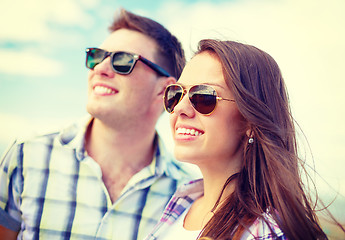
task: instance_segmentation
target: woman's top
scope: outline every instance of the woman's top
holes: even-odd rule
[[[183,228],[184,219],[189,209],[194,201],[203,195],[203,179],[192,181],[189,183],[180,187],[173,196],[167,205],[160,220],[150,234],[144,240],[169,239],[175,239],[179,240],[190,239],[196,239],[200,232],[201,231],[188,231]],[[278,239],[283,240],[287,239],[284,234],[270,214],[268,212],[263,214],[262,218],[256,219],[253,224],[249,227],[248,231],[245,231],[240,240],[250,240],[254,239],[259,240],[265,240]],[[182,239],[181,234],[190,234],[191,234],[190,238],[184,237]],[[269,225],[264,221],[268,221]]]

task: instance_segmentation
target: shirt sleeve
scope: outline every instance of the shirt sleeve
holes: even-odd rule
[[[21,201],[20,197],[22,182],[22,171],[21,164],[19,167],[17,163],[22,163],[23,156],[22,151],[23,144],[19,145],[15,142],[4,155],[0,161],[0,225],[5,227],[14,231],[19,231],[21,223],[21,215],[19,206]]]

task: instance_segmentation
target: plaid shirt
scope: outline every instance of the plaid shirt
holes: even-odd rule
[[[182,213],[191,206],[194,201],[203,195],[203,183],[202,179],[198,179],[200,180],[195,180],[185,185],[180,187],[169,202],[159,222],[152,231],[144,240],[151,240],[164,239],[164,235],[168,232],[170,233],[175,231],[169,231],[169,228],[174,227],[173,225]],[[244,232],[240,240],[269,240],[278,239],[283,240],[287,239],[277,224],[273,219],[268,213],[264,213],[263,217],[271,223],[270,226],[278,238],[274,237],[269,227],[263,219],[259,218],[255,220],[253,224],[249,227],[249,231]]]
[[[121,196],[113,203],[102,180],[102,173],[98,164],[86,154],[84,147],[85,123],[82,127],[76,124],[60,132],[42,136],[29,140],[15,143],[5,155],[0,164],[0,225],[19,232],[18,239],[115,239],[124,240],[144,238],[155,225],[169,200],[175,191],[177,186],[188,177],[188,173],[175,163],[165,150],[160,139],[156,138],[157,145],[154,159],[151,164],[134,175],[122,192]]]

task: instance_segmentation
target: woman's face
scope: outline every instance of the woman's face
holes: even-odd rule
[[[243,149],[242,146],[244,120],[237,107],[236,102],[223,100],[218,101],[215,110],[209,115],[204,115],[195,110],[191,104],[189,98],[185,95],[179,103],[175,107],[170,116],[171,127],[175,143],[174,155],[178,160],[195,164],[200,167],[204,166],[226,170],[223,168],[239,168],[241,165]],[[212,86],[216,91],[218,96],[227,99],[234,99],[233,95],[226,83],[224,79],[221,64],[217,56],[209,52],[204,52],[195,56],[186,66],[178,82],[182,86],[187,90],[192,86],[202,84]]]

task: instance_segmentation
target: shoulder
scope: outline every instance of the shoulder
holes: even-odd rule
[[[161,239],[161,234],[165,234],[168,230],[185,211],[191,206],[193,202],[203,194],[203,182],[200,178],[199,180],[195,180],[183,185],[181,185],[166,206],[161,218],[149,235],[147,236],[146,240],[151,239]]]
[[[90,117],[87,118],[83,118],[78,121],[63,125],[44,132],[36,133],[29,136],[24,137],[17,139],[17,144],[43,143],[51,143],[55,145],[59,144],[60,145],[66,145],[72,143],[80,134],[84,139],[84,135],[87,127],[90,122]]]
[[[36,156],[52,149],[67,146],[65,147],[73,148],[71,143],[75,140],[78,134],[83,136],[77,141],[79,142],[84,138],[85,126],[80,122],[72,123],[58,129],[56,129],[39,133],[36,132],[29,135],[19,137],[8,147],[2,157],[2,159],[16,158],[20,157],[22,158],[24,154],[34,155]]]
[[[198,179],[200,180],[195,180],[183,185],[182,185],[178,188],[173,196],[167,205],[165,210],[163,216],[162,220],[165,221],[170,222],[171,225],[184,211],[190,207],[193,202],[201,196],[203,195],[203,183],[202,179]]]
[[[20,137],[13,141],[11,145],[7,148],[2,156],[2,163],[6,163],[9,164],[10,162],[14,163],[18,161],[22,161],[24,153],[25,152],[27,152],[31,154],[36,154],[41,152],[42,148],[47,149],[51,147],[53,139],[59,134],[57,132],[53,132],[48,134],[34,135],[28,135]]]
[[[244,234],[242,235],[241,240],[263,239],[267,240],[272,239],[278,239],[282,240],[287,239],[282,231],[276,222],[273,218],[271,214],[267,213],[263,213],[261,217],[257,218],[254,222]]]

